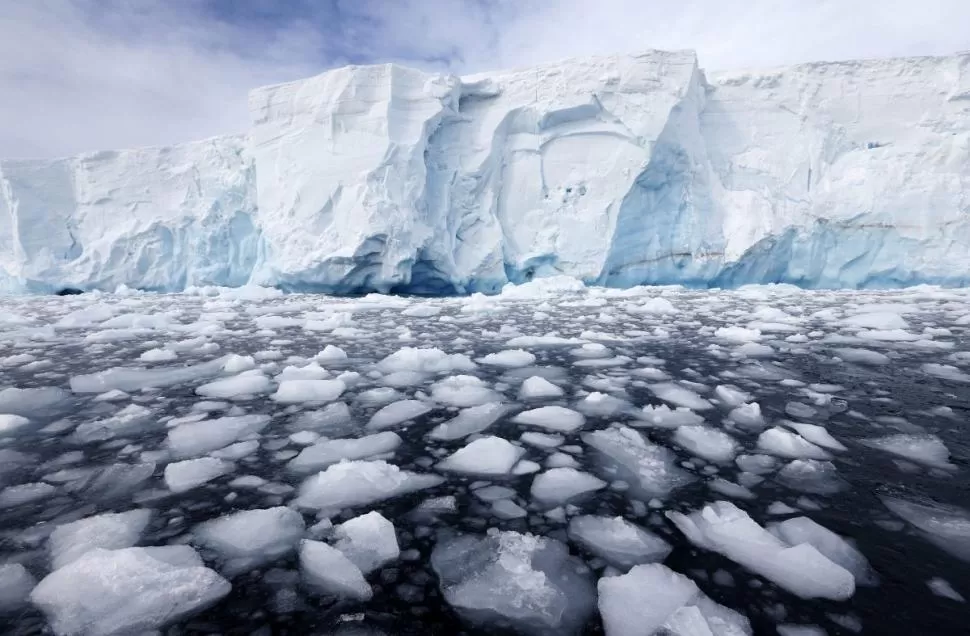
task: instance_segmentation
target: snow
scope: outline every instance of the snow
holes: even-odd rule
[[[214,604],[231,591],[231,585],[214,571],[203,566],[197,554],[188,546],[167,546],[159,548],[129,548],[118,550],[95,549],[45,577],[31,593],[30,599],[48,618],[56,634],[63,636],[82,634],[93,636],[106,636],[110,634],[143,633],[158,630],[179,619],[196,613]]]
[[[855,580],[852,573],[829,559],[802,536],[798,535],[799,542],[790,544],[777,538],[755,522],[744,512],[729,502],[722,501],[706,506],[701,510],[690,514],[668,511],[667,516],[696,547],[718,552],[794,594],[803,598],[820,598],[844,600],[852,596],[855,590]]]
[[[378,512],[373,511],[353,518],[335,527],[333,534],[334,546],[339,550],[365,575],[374,571],[397,559],[401,555],[393,524]]]
[[[646,564],[633,567],[627,574],[601,578],[598,583],[599,600],[598,604],[607,636],[640,636],[661,633],[684,635],[750,636],[751,630],[748,620],[738,613],[718,605],[701,593],[696,584],[686,577],[660,564]]]
[[[586,282],[622,287],[651,283],[707,283],[722,286],[781,281],[815,287],[876,287],[928,282],[959,284],[970,280],[969,224],[961,208],[963,140],[969,128],[961,109],[965,55],[807,64],[774,70],[704,73],[692,51],[644,51],[637,54],[570,59],[526,69],[461,77],[389,64],[349,66],[297,81],[254,89],[249,95],[250,128],[244,133],[167,147],[95,152],[56,160],[0,160],[0,237],[0,289],[12,292],[103,289],[180,290],[237,301],[273,298],[264,286],[339,292],[499,292],[510,302],[573,291]],[[898,312],[866,309],[843,326],[898,324]],[[665,297],[640,301],[647,317],[672,311]],[[240,286],[235,292],[212,289],[211,285]]]
[[[138,509],[122,513],[107,513],[85,518],[59,526],[51,534],[48,543],[52,569],[56,570],[76,560],[86,553],[96,548],[117,549],[132,547],[137,543],[152,517],[152,510]]]
[[[484,628],[510,626],[517,632],[531,634],[578,634],[595,607],[595,591],[588,574],[582,574],[579,561],[570,555],[566,546],[555,539],[510,531],[492,531],[483,536],[465,535],[438,541],[432,553],[431,562],[445,600],[461,615]]]
[[[300,546],[299,556],[300,568],[304,580],[310,587],[329,595],[360,601],[368,601],[373,597],[373,591],[358,567],[339,550],[319,541],[303,540]]]
[[[442,477],[405,471],[382,460],[367,461],[360,460],[337,463],[304,481],[294,503],[303,508],[330,510],[364,505],[435,486],[443,482]]]
[[[593,554],[605,560],[611,565],[624,571],[638,564],[662,562],[673,549],[665,540],[643,528],[620,517],[605,517],[585,515],[575,517],[569,521],[568,532],[570,539],[579,544]]]
[[[504,476],[510,473],[515,465],[525,452],[523,448],[514,445],[505,439],[493,436],[488,436],[477,439],[453,453],[437,464],[437,469],[442,471],[476,475]]]
[[[569,467],[562,467],[550,469],[536,476],[533,481],[531,488],[531,496],[543,504],[548,505],[552,507],[562,505],[576,498],[605,488],[607,483],[591,475]]]
[[[518,414],[511,420],[517,423],[542,428],[553,432],[572,433],[585,425],[585,418],[582,414],[567,408],[559,406],[545,406],[539,408],[528,410]]]
[[[292,552],[296,547],[305,530],[303,517],[297,512],[284,506],[265,509],[244,510],[202,523],[193,530],[193,543],[218,554],[220,571],[232,576],[260,567]]]
[[[232,462],[212,457],[203,457],[168,464],[164,471],[164,480],[167,487],[174,493],[182,493],[202,485],[233,471],[235,467]]]

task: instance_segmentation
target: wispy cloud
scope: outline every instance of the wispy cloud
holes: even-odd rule
[[[298,78],[341,64],[398,61],[426,68],[459,72],[524,66],[564,57],[652,48],[696,48],[705,69],[769,66],[820,59],[945,54],[970,47],[970,2],[959,0],[539,0],[0,0],[0,156],[54,156],[101,148],[164,144],[244,130],[248,122],[245,93],[254,86]]]

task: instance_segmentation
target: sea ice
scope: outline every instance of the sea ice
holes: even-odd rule
[[[436,426],[429,434],[430,438],[437,440],[447,441],[459,439],[469,435],[481,432],[489,428],[509,411],[509,407],[497,402],[492,402],[464,409],[453,418]]]
[[[673,548],[665,540],[641,527],[621,517],[586,516],[575,516],[570,522],[568,528],[568,537],[596,556],[604,559],[611,565],[624,571],[636,565],[647,563],[662,562]]]
[[[294,550],[305,530],[303,517],[297,512],[284,506],[265,509],[246,510],[230,514],[198,525],[193,532],[193,540],[197,545],[217,553],[221,562],[220,569],[228,575],[233,576],[272,562]]]
[[[358,601],[369,601],[373,595],[372,589],[357,566],[340,551],[322,542],[310,540],[302,540],[299,555],[300,568],[303,578],[310,587],[326,594]]]
[[[709,461],[719,463],[726,463],[732,461],[740,447],[733,437],[722,431],[704,426],[682,426],[674,432],[673,441],[690,453]]]
[[[58,526],[50,536],[48,546],[50,554],[52,570],[56,570],[76,560],[86,553],[96,548],[117,549],[132,547],[137,543],[152,517],[152,511],[147,509],[137,509],[121,513],[103,513]]]
[[[397,559],[400,553],[394,525],[380,513],[373,511],[349,520],[335,527],[333,535],[334,546],[339,550],[366,575]]]
[[[337,439],[333,440],[325,439],[303,449],[300,454],[289,462],[288,467],[294,471],[304,473],[322,470],[343,460],[358,460],[393,452],[403,441],[396,433],[386,431],[353,439]]]
[[[452,454],[437,464],[437,469],[442,471],[476,475],[504,476],[509,474],[525,452],[523,448],[517,446],[502,438],[491,436],[487,436],[475,440]]]
[[[545,406],[520,413],[512,418],[513,422],[537,427],[556,432],[569,433],[576,431],[585,424],[585,418],[582,414],[567,408],[559,406]]]
[[[431,411],[433,407],[424,401],[410,399],[394,402],[383,407],[372,416],[366,426],[368,430],[379,430],[395,426],[419,417]]]
[[[587,473],[568,467],[550,469],[536,476],[533,481],[531,488],[531,496],[545,505],[554,506],[562,505],[577,497],[603,489],[607,483]]]
[[[382,460],[367,461],[346,461],[333,465],[304,481],[294,502],[298,507],[328,511],[368,504],[441,484],[444,480],[441,476],[414,473],[403,470]]]
[[[212,457],[202,457],[204,458],[191,459],[168,464],[164,471],[164,480],[167,487],[174,493],[182,493],[202,485],[234,470],[235,466],[232,462]]]

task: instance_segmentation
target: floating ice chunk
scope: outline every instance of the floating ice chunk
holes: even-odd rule
[[[441,484],[444,480],[441,476],[414,473],[403,470],[382,460],[368,461],[347,461],[336,464],[304,481],[299,490],[299,494],[294,503],[303,508],[331,510],[368,504]]]
[[[188,491],[233,471],[235,467],[232,462],[212,457],[202,457],[168,464],[164,471],[164,478],[166,485],[172,492],[179,493]]]
[[[567,408],[559,406],[546,406],[523,412],[515,416],[511,421],[521,424],[538,427],[557,432],[570,433],[576,431],[585,424],[585,418],[582,414]]]
[[[624,571],[638,564],[661,562],[665,559],[672,549],[669,543],[647,530],[620,517],[587,516],[574,517],[570,522],[568,528],[569,538],[581,545],[593,554],[605,560],[610,564]]]
[[[347,404],[343,402],[335,402],[328,405],[319,410],[307,411],[302,413],[290,423],[291,430],[312,430],[326,434],[331,434],[349,429],[352,419],[351,413]]]
[[[883,503],[888,509],[921,531],[925,538],[940,548],[963,561],[970,562],[970,512],[964,509],[931,501],[918,502],[890,496],[879,496]]]
[[[519,439],[524,443],[540,448],[548,449],[560,446],[564,443],[565,439],[561,435],[549,434],[530,431],[521,434]]]
[[[334,546],[339,550],[366,575],[397,559],[401,555],[393,524],[378,512],[374,511],[351,519],[337,526],[334,530]]]
[[[446,377],[431,386],[431,398],[442,404],[459,407],[470,407],[492,402],[501,402],[502,396],[491,389],[487,383],[475,376],[463,375]]]
[[[707,482],[708,487],[715,492],[722,495],[738,499],[753,499],[756,497],[750,489],[737,483],[732,482],[722,478],[715,478]]]
[[[11,508],[41,500],[52,496],[56,492],[56,488],[50,484],[39,482],[34,483],[28,483],[6,487],[0,493],[0,509],[4,509]]]
[[[734,343],[743,343],[756,342],[760,340],[762,335],[761,331],[757,329],[751,329],[735,326],[721,327],[715,330],[714,336],[719,339]]]
[[[702,510],[687,515],[669,510],[666,515],[695,546],[717,552],[775,583],[790,592],[803,598],[821,598],[844,600],[852,596],[855,590],[855,580],[852,573],[828,559],[808,542],[790,546],[767,531],[751,519],[745,512],[728,502],[721,501],[705,506]]]
[[[935,577],[926,582],[932,593],[940,597],[949,599],[961,603],[965,603],[966,599],[954,589],[950,583],[941,577]],[[0,573],[0,582],[3,578],[2,573]]]
[[[673,438],[674,442],[692,454],[712,462],[727,463],[734,459],[739,447],[733,437],[722,431],[704,426],[682,426],[675,431]]]
[[[650,497],[665,497],[673,490],[694,480],[690,475],[676,466],[676,457],[669,449],[649,443],[644,437],[634,430],[626,427],[614,427],[582,435],[583,441],[600,452],[628,474],[631,482],[644,495]]]
[[[785,466],[779,471],[776,477],[779,482],[793,489],[808,493],[826,495],[834,494],[843,488],[844,482],[838,475],[835,465],[830,462],[807,459],[796,459]]]
[[[35,417],[39,414],[59,409],[67,403],[70,396],[65,390],[55,387],[15,388],[11,387],[0,390],[0,413],[18,415],[30,418]]]
[[[568,467],[550,469],[536,476],[533,481],[531,488],[531,496],[544,504],[552,506],[562,505],[577,497],[605,488],[607,483],[587,473]]]
[[[309,586],[326,594],[359,601],[369,601],[373,595],[372,589],[365,579],[359,568],[339,550],[319,541],[303,540],[300,546],[299,558],[302,577]]]
[[[224,447],[250,435],[256,434],[265,428],[270,422],[270,416],[259,414],[231,416],[180,425],[170,430],[167,435],[167,445],[176,457],[190,457],[207,453]]]
[[[887,452],[897,456],[912,460],[918,463],[937,468],[951,469],[956,467],[949,462],[949,451],[942,441],[934,435],[926,434],[895,434],[879,438],[864,440],[860,442],[869,447]]]
[[[528,516],[528,512],[523,508],[514,502],[508,499],[500,499],[492,503],[491,508],[492,514],[501,519],[507,520],[520,519]]]
[[[117,389],[130,392],[149,387],[160,388],[196,381],[219,375],[224,372],[231,372],[226,369],[232,362],[233,358],[226,357],[190,366],[146,369],[140,368],[115,368],[97,373],[72,377],[70,381],[71,390],[76,393],[102,393],[113,389]]]
[[[472,434],[482,432],[491,426],[509,411],[509,407],[497,402],[492,402],[464,409],[455,417],[437,426],[430,432],[429,437],[433,439],[448,441],[462,438]]]
[[[48,545],[51,559],[52,570],[56,570],[76,560],[94,548],[117,549],[132,547],[137,543],[152,517],[152,511],[147,509],[137,509],[121,513],[106,513],[85,518],[57,527],[50,536]]]
[[[732,386],[722,385],[718,385],[714,391],[716,397],[724,407],[733,408],[741,406],[750,401],[753,397],[748,393],[743,391]]]
[[[276,392],[271,397],[274,401],[285,404],[293,404],[307,402],[330,402],[337,399],[346,389],[346,385],[340,380],[286,380],[281,382]]]
[[[501,628],[510,626],[518,632],[538,636],[578,634],[592,613],[595,603],[595,591],[589,576],[578,559],[571,557],[565,545],[553,539],[514,532],[491,531],[485,536],[462,536],[438,541],[432,553],[431,562],[445,600],[465,619],[484,628]]]
[[[610,417],[620,414],[634,411],[632,405],[627,401],[599,392],[593,392],[588,395],[576,405],[577,410],[589,416]]]
[[[402,444],[401,438],[395,433],[386,431],[354,439],[323,440],[303,449],[300,454],[289,462],[288,467],[295,472],[308,473],[324,469],[343,460],[356,460],[363,459],[392,452]]]
[[[31,574],[20,563],[0,564],[0,614],[8,614],[20,610],[27,602],[29,597],[37,582]]]
[[[515,445],[502,438],[491,436],[487,436],[475,440],[449,456],[437,464],[438,470],[466,474],[499,476],[509,474],[515,465],[525,452],[523,448]]]
[[[842,320],[842,324],[849,327],[863,328],[879,330],[893,330],[897,329],[904,330],[909,327],[908,323],[898,313],[890,312],[874,312],[860,314],[848,317]]]
[[[131,396],[126,392],[114,389],[103,393],[102,393],[95,397],[94,402],[113,402],[127,399]]]
[[[891,362],[890,358],[886,355],[872,350],[859,348],[836,348],[832,352],[846,362],[876,366],[886,365]]]
[[[673,383],[660,383],[649,386],[650,391],[660,399],[676,406],[688,408],[692,410],[699,411],[705,410],[713,408],[710,403],[695,392],[680,385]]]
[[[317,363],[313,362],[302,367],[294,366],[287,366],[275,378],[277,382],[281,382],[297,380],[325,380],[330,378],[331,374]]]
[[[170,362],[176,360],[178,356],[176,352],[169,349],[154,348],[145,351],[139,356],[139,360],[146,362]]]
[[[922,365],[921,369],[926,373],[935,377],[955,382],[964,383],[970,383],[970,374],[964,372],[955,366],[943,364],[928,363]]]
[[[222,572],[231,576],[257,568],[274,561],[294,550],[306,529],[302,516],[294,510],[281,506],[267,509],[247,510],[230,514],[198,525],[193,532],[193,541],[198,545],[219,554]]]
[[[107,636],[117,634],[140,634],[155,631],[214,604],[230,592],[232,586],[214,571],[203,566],[196,553],[189,546],[167,546],[163,548],[129,548],[118,550],[95,549],[43,579],[31,593],[30,599],[46,616],[56,634],[63,635]]]
[[[150,409],[136,404],[129,404],[110,417],[82,423],[77,427],[72,435],[73,439],[81,443],[86,443],[107,440],[117,436],[135,434],[141,432],[150,421],[153,414]]]
[[[686,577],[660,564],[645,564],[633,567],[627,574],[601,578],[598,583],[599,599],[598,603],[607,636],[643,636],[660,633],[682,636],[749,636],[751,632],[750,624],[745,617],[712,601],[700,592],[695,583]]]
[[[827,631],[817,626],[811,625],[779,624],[776,629],[779,636],[827,636]]]
[[[612,356],[612,351],[607,347],[600,343],[586,343],[580,347],[569,352],[575,357],[585,359],[591,359],[606,358]]]
[[[775,427],[764,432],[758,437],[757,445],[760,450],[782,457],[797,459],[811,459],[826,460],[832,458],[829,453],[797,434],[779,427]]]
[[[442,307],[429,304],[416,304],[404,309],[401,313],[402,316],[424,318],[439,315]]]
[[[765,421],[760,406],[756,401],[748,404],[744,404],[732,409],[728,416],[728,420],[744,429],[752,431],[761,430],[765,425]]]
[[[532,376],[524,380],[520,388],[519,395],[519,400],[534,400],[560,397],[564,395],[564,390],[540,376]]]
[[[316,360],[325,364],[330,363],[336,363],[346,361],[348,357],[347,353],[339,347],[329,344],[324,349],[315,356]]]
[[[506,350],[489,354],[478,360],[482,364],[507,368],[516,368],[529,366],[534,364],[536,360],[535,355],[527,351],[520,349],[514,350]]]
[[[439,349],[433,348],[422,349],[405,347],[383,359],[377,366],[378,370],[386,374],[398,372],[447,373],[475,370],[476,366],[465,354],[447,354]]]
[[[518,336],[507,341],[506,345],[510,347],[553,348],[571,346],[579,344],[585,344],[583,340],[576,338],[563,337],[551,334],[540,336]]]
[[[392,403],[382,408],[373,415],[367,424],[367,428],[371,430],[378,430],[398,425],[404,422],[414,419],[431,411],[433,407],[424,401],[413,400],[403,400]]]
[[[793,546],[804,543],[810,544],[831,561],[841,566],[853,574],[857,585],[873,585],[877,581],[871,567],[864,555],[845,539],[807,517],[796,517],[768,526],[768,530],[788,544]]]
[[[401,399],[402,395],[399,391],[390,387],[379,387],[364,391],[356,395],[355,400],[359,403],[366,406],[382,406]]]
[[[818,413],[817,409],[805,404],[797,402],[788,402],[785,406],[785,413],[793,417],[805,419],[813,419]]]
[[[786,425],[792,428],[802,437],[810,442],[826,449],[838,451],[847,451],[846,447],[832,436],[824,427],[807,423],[793,422],[785,422]]]
[[[704,423],[704,417],[685,407],[678,407],[673,410],[666,405],[648,405],[643,407],[642,412],[635,421],[630,422],[630,426],[641,427],[646,425],[662,428],[677,428],[683,426],[696,426]]]
[[[235,461],[251,455],[259,449],[259,442],[255,440],[247,440],[249,441],[238,442],[230,445],[218,450],[211,452],[211,456],[221,459]]]
[[[9,414],[0,414],[0,437],[10,435],[30,424],[30,420],[27,418],[19,415]]]

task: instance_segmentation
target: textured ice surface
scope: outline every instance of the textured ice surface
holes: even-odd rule
[[[565,545],[553,539],[508,531],[492,531],[486,536],[462,536],[438,540],[431,557],[442,593],[450,605],[473,622],[487,626],[509,625],[519,632],[539,636],[578,633],[593,609],[596,597],[589,576],[578,572],[578,562],[570,556]]]
[[[635,565],[663,561],[672,549],[668,542],[649,531],[620,517],[605,517],[585,515],[575,517],[570,520],[568,528],[569,537],[584,547],[593,554],[602,558],[615,567],[626,570]]]
[[[375,511],[353,518],[337,526],[334,530],[334,546],[338,549],[366,575],[398,558],[400,552],[393,524],[379,513]]]
[[[960,559],[970,562],[970,512],[960,508],[930,501],[920,502],[889,496],[882,496],[882,501],[888,509],[921,531],[928,540]]]
[[[198,545],[214,552],[218,555],[221,570],[229,575],[238,574],[270,562],[294,550],[304,531],[304,522],[299,512],[283,507],[241,511],[198,525],[193,532],[193,539]]]
[[[734,459],[738,446],[734,438],[722,431],[701,426],[682,426],[676,430],[673,438],[676,443],[692,454],[712,462],[726,463]]]
[[[747,619],[738,613],[718,605],[706,597],[690,579],[660,564],[636,565],[625,575],[601,578],[598,584],[599,599],[598,603],[606,634],[610,636],[639,636],[660,633],[668,633],[680,636],[700,636],[706,634],[722,636],[744,636],[752,633]]]
[[[174,493],[182,493],[202,485],[234,470],[235,466],[232,462],[212,457],[204,457],[171,463],[165,467],[164,476],[166,486]]]
[[[5,614],[21,610],[27,603],[29,597],[37,582],[24,566],[18,563],[0,565],[0,614]]]
[[[118,550],[95,549],[44,578],[31,593],[30,600],[46,614],[55,632],[63,636],[81,634],[94,636],[141,633],[157,630],[183,617],[197,612],[218,601],[230,591],[231,585],[211,569],[206,568],[192,549],[186,546],[171,546],[163,548],[129,548]]]
[[[435,427],[428,435],[432,438],[438,440],[453,440],[484,431],[508,412],[508,407],[499,403],[492,402],[464,409],[455,417]]]
[[[328,510],[367,504],[440,484],[444,479],[434,475],[418,474],[401,470],[396,466],[381,460],[375,461],[347,461],[332,465],[324,471],[304,481],[299,490],[299,495],[294,502],[301,507]]]
[[[86,518],[59,526],[49,537],[49,549],[52,569],[58,569],[96,548],[113,549],[127,548],[136,545],[152,516],[152,510],[140,509],[117,514],[107,513]]]
[[[288,467],[292,470],[299,472],[311,472],[324,469],[343,460],[359,460],[390,452],[397,448],[402,442],[401,438],[394,432],[382,432],[355,439],[322,440],[303,449],[300,454],[289,462]]]
[[[270,419],[267,415],[253,414],[248,415],[224,417],[211,420],[181,424],[170,430],[167,435],[168,446],[174,455],[181,457],[189,457],[202,454],[222,448],[245,437],[259,432],[269,424]]]
[[[650,443],[635,430],[624,427],[617,427],[584,434],[583,439],[586,443],[600,452],[629,475],[642,493],[651,497],[665,497],[672,491],[692,481],[692,477],[675,465],[675,455],[667,448]]]
[[[522,424],[542,428],[550,431],[570,433],[580,428],[585,424],[585,418],[582,414],[567,408],[559,406],[545,406],[523,412],[514,417],[513,421]]]
[[[798,542],[788,543],[775,537],[730,502],[717,502],[689,515],[669,511],[667,515],[692,543],[701,548],[716,551],[765,577],[794,594],[806,598],[822,598],[842,600],[851,597],[855,590],[855,581],[851,572],[829,559],[808,540],[810,536],[799,533],[791,533]]]
[[[608,484],[594,476],[569,467],[562,467],[551,469],[537,475],[532,482],[531,495],[541,503],[556,506],[564,504],[575,498],[603,489]]]
[[[325,543],[311,540],[303,540],[300,547],[299,558],[302,575],[307,585],[326,594],[362,601],[370,600],[373,595],[372,590],[358,567],[339,550]]]
[[[525,452],[524,449],[502,438],[493,436],[487,436],[478,439],[459,449],[437,464],[437,469],[442,471],[476,475],[501,476],[508,475]]]
[[[969,225],[961,197],[966,184],[966,55],[808,64],[773,70],[703,73],[693,52],[645,51],[640,54],[567,60],[528,69],[460,77],[390,65],[341,67],[308,79],[255,89],[248,97],[252,123],[245,136],[222,137],[171,147],[89,153],[61,160],[0,160],[0,233],[0,289],[26,291],[128,287],[167,290],[250,283],[311,290],[446,292],[496,291],[505,283],[561,274],[620,287],[646,283],[791,283],[815,286],[894,286],[923,281],[953,283],[967,282]],[[865,320],[846,329],[893,325],[896,312],[869,311]],[[643,315],[666,315],[677,303],[655,297],[637,306]]]

